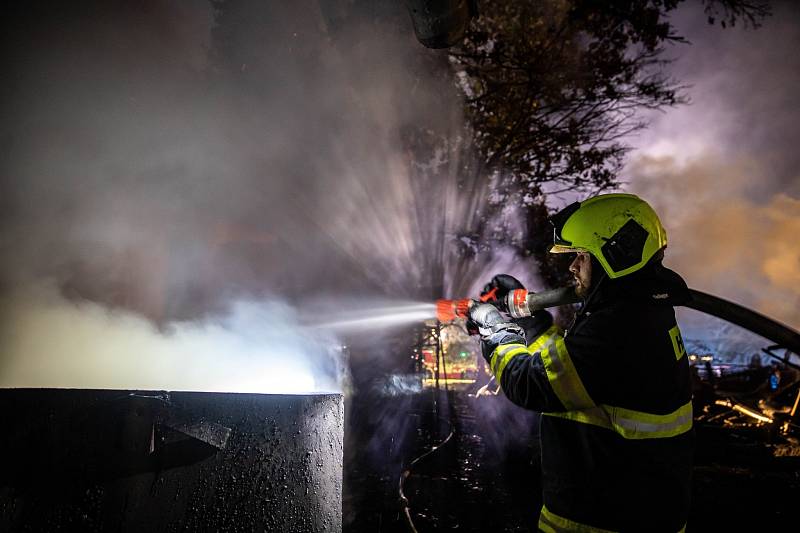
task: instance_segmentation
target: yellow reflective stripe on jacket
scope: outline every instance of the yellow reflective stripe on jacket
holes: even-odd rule
[[[528,345],[528,349],[530,353],[534,353],[543,349],[546,343],[552,336],[557,335],[561,335],[561,331],[559,327],[554,324],[547,330],[538,337],[532,343]]]
[[[577,522],[558,515],[549,510],[543,505],[540,514],[538,525],[538,529],[547,533],[615,533],[614,531],[595,527]],[[676,533],[685,533],[686,527],[685,523],[682,528]]]
[[[633,439],[669,438],[685,433],[691,429],[693,422],[692,403],[691,400],[673,412],[665,415],[659,415],[617,407],[602,405],[589,409],[564,412],[553,412],[544,414],[598,426],[614,431],[624,438]]]
[[[658,415],[616,407],[611,407],[611,420],[615,431],[627,439],[667,438],[679,435],[691,429],[693,421],[693,412],[691,400],[671,413],[663,415]]]
[[[585,388],[570,357],[563,339],[562,335],[551,335],[540,353],[550,385],[566,410],[571,411],[589,408],[595,405]]]
[[[566,411],[543,413],[548,415],[567,419],[608,429],[627,439],[667,438],[683,434],[691,429],[693,420],[691,400],[671,413],[660,415],[613,406],[595,404],[589,395],[570,357],[563,337],[556,326],[552,326],[528,347],[517,343],[498,346],[492,355],[490,365],[498,383],[502,384],[502,374],[508,363],[515,357],[522,354],[529,355],[533,353],[532,347],[541,347],[539,352],[551,387]]]
[[[517,355],[525,353],[529,355],[542,349],[551,336],[560,334],[560,329],[555,325],[553,325],[541,335],[525,349],[522,349],[525,345],[517,344],[511,344],[499,346],[492,355],[491,360],[491,369],[499,384],[502,377],[502,373],[510,360]]]
[[[568,419],[573,421],[597,426],[614,431],[613,425],[611,423],[608,411],[605,408],[605,406],[595,406],[589,408],[564,412],[550,412],[542,413],[545,415]]]
[[[539,529],[547,533],[615,533],[611,530],[603,529],[580,523],[560,516],[552,512],[544,505],[541,510],[538,525]]]
[[[544,365],[548,380],[556,395],[567,410],[583,409],[595,406],[584,386],[572,362],[559,329],[554,325],[532,343],[530,347],[519,344],[510,344],[498,346],[491,358],[491,368],[498,382],[502,384],[502,373],[511,359],[521,354],[532,354],[534,346],[539,352]]]
[[[522,354],[529,355],[527,347],[522,344],[508,344],[497,347],[491,357],[491,369],[496,378],[497,383],[501,383],[502,373],[510,360],[517,356]]]

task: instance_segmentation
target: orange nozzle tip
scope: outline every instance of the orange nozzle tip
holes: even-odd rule
[[[469,299],[464,299],[455,301],[456,307],[455,315],[461,318],[467,318],[469,309],[471,303]]]
[[[441,299],[436,301],[436,317],[441,322],[450,322],[457,318],[466,318],[469,309],[470,299],[457,300]]]
[[[455,311],[455,301],[453,300],[441,299],[436,301],[436,315],[437,319],[441,322],[448,322],[453,320],[456,318]]]

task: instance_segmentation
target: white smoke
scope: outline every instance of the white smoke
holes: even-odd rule
[[[709,27],[695,5],[685,4],[675,15],[677,30],[694,44],[673,49],[676,59],[670,72],[689,86],[686,92],[693,103],[652,116],[652,127],[643,134],[624,171],[631,191],[647,199],[658,211],[670,237],[665,263],[683,274],[690,286],[743,304],[795,328],[800,328],[800,247],[796,244],[800,225],[800,177],[797,146],[800,132],[796,96],[800,88],[800,72],[797,54],[785,54],[800,43],[796,4],[778,3],[761,29]]]
[[[0,99],[0,290],[4,352],[0,356],[6,386],[79,383],[58,370],[79,361],[93,368],[91,383],[106,387],[129,383],[127,373],[149,387],[170,388],[167,369],[179,384],[185,368],[218,367],[211,356],[184,362],[192,345],[205,344],[251,368],[230,351],[256,352],[255,344],[237,343],[234,336],[271,327],[242,320],[241,302],[262,302],[246,309],[282,309],[283,343],[269,333],[255,361],[313,372],[314,387],[326,387],[336,372],[321,373],[303,339],[291,348],[295,363],[283,361],[288,341],[302,328],[281,301],[296,305],[307,294],[324,294],[326,298],[390,296],[400,302],[469,296],[473,280],[493,275],[477,260],[462,269],[460,252],[451,245],[464,227],[476,227],[484,200],[474,183],[457,183],[468,143],[460,134],[462,104],[456,87],[441,72],[448,53],[425,50],[415,39],[405,6],[388,1],[374,7],[343,3],[352,13],[340,21],[320,11],[327,3],[310,0],[295,3],[239,2],[177,4],[162,0],[123,4],[95,0],[84,7],[90,18],[66,5],[40,11],[22,5],[1,24],[8,41]],[[123,358],[170,361],[169,346],[176,350],[175,364],[142,365],[163,370],[160,374],[133,374]],[[69,331],[81,331],[82,357],[70,348]],[[114,354],[116,363],[104,365],[100,354]],[[41,280],[52,280],[46,297],[40,291]],[[24,368],[24,350],[30,351],[30,367]],[[248,380],[258,371],[237,373]]]
[[[141,316],[122,310],[114,310],[88,301],[70,302],[63,298],[52,284],[42,283],[6,295],[0,308],[8,311],[0,322],[0,354],[0,387],[129,389],[275,393],[305,393],[317,391],[341,391],[346,379],[342,349],[335,337],[297,327],[297,318],[292,308],[275,300],[237,302],[222,316],[201,321],[173,322],[162,332]]]

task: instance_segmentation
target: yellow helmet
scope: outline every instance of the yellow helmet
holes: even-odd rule
[[[619,278],[640,270],[656,253],[667,245],[666,233],[655,211],[643,200],[633,194],[602,194],[568,206],[550,219],[554,227],[554,243],[550,253],[587,252],[596,258],[610,278]]]

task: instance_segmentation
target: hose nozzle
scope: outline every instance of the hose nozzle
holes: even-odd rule
[[[437,319],[441,322],[449,322],[457,318],[467,318],[467,314],[469,309],[471,300],[469,299],[452,300],[446,299],[440,299],[436,301],[436,313]]]
[[[496,289],[481,298],[479,302],[492,303],[515,319],[530,316],[535,312],[546,308],[575,303],[580,301],[573,287],[565,287],[536,293],[521,289],[511,291],[502,301],[498,301],[495,295]],[[449,299],[438,299],[436,303],[436,317],[441,322],[450,322],[457,318],[467,318],[470,307],[474,303],[480,303],[476,300],[466,299],[453,300]]]

